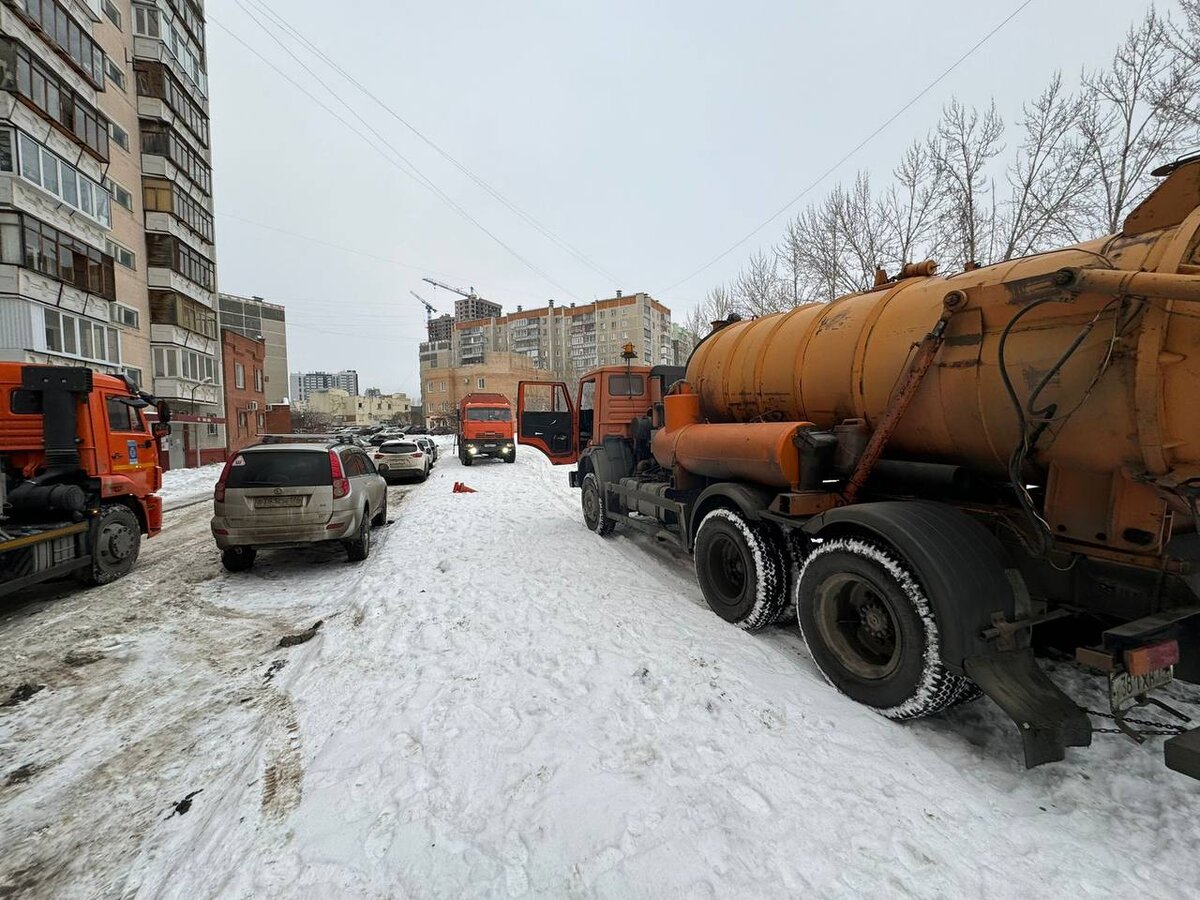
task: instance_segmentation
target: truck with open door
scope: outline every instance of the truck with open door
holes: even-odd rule
[[[1200,372],[1200,156],[1164,168],[1165,181],[1128,216],[1119,235],[941,278],[932,262],[909,264],[868,291],[758,319],[717,322],[683,369],[632,365],[601,368],[584,376],[572,401],[564,383],[522,382],[518,390],[518,439],[573,470],[586,525],[603,536],[618,528],[643,531],[693,554],[699,586],[714,613],[747,631],[763,628],[792,607],[816,665],[840,692],[894,720],[931,715],[984,693],[1017,723],[1028,766],[1063,759],[1067,747],[1090,745],[1094,729],[1090,717],[1039,668],[1033,644],[1054,640],[1108,680],[1109,709],[1097,712],[1136,741],[1144,740],[1129,712],[1145,706],[1162,716],[1167,766],[1200,779],[1200,730],[1153,692],[1173,680],[1200,683],[1200,419],[1193,410]]]
[[[85,367],[43,366],[0,362],[0,597],[38,583],[70,575],[92,585],[107,583],[128,573],[137,561],[142,535],[154,536],[161,530],[159,439],[169,431],[170,411],[166,404],[139,390],[126,378],[96,373]],[[158,421],[149,426],[143,411],[154,405]]]

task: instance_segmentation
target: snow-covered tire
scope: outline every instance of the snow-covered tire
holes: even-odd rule
[[[592,531],[601,536],[608,536],[614,531],[616,522],[607,516],[606,497],[603,486],[594,472],[590,472],[585,475],[581,487],[581,504],[585,525]]]
[[[763,526],[752,524],[736,511],[722,508],[709,512],[700,523],[694,549],[697,578],[708,605],[720,617],[749,632],[757,631],[774,622],[787,602],[786,581],[786,562],[779,542]]]
[[[799,627],[817,666],[826,680],[843,694],[890,719],[901,720],[930,716],[972,696],[975,686],[970,680],[949,671],[941,659],[938,625],[931,604],[915,573],[894,549],[875,541],[851,535],[823,541],[806,556],[795,588]]]
[[[369,509],[365,508],[361,513],[358,530],[355,537],[344,542],[348,560],[352,562],[358,562],[366,560],[370,554],[371,541],[369,513]]]

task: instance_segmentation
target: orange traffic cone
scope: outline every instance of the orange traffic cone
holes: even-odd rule
[[[474,493],[476,490],[467,486],[463,483],[455,481],[453,488],[453,492],[458,493]]]

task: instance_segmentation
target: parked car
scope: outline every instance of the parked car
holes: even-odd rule
[[[430,437],[420,435],[409,438],[422,447],[422,448],[430,457],[431,462],[430,469],[435,465],[438,459],[438,450],[436,444]]]
[[[370,556],[371,526],[387,522],[387,484],[364,449],[337,439],[289,435],[270,437],[233,455],[226,463],[214,492],[214,514],[210,525],[226,570],[241,571],[251,568],[258,550],[301,546],[328,541],[342,541],[350,561],[360,561]]]
[[[422,483],[427,477],[432,466],[432,459],[422,446],[415,441],[403,440],[390,440],[378,447],[373,454],[373,459],[381,475],[388,481],[414,477]]]

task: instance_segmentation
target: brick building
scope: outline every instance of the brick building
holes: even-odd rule
[[[227,451],[231,453],[255,441],[259,434],[266,433],[266,400],[264,372],[266,361],[266,341],[252,339],[228,329],[222,329],[221,336],[223,380],[226,416]]]

